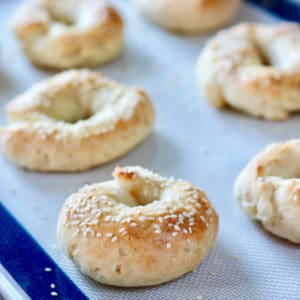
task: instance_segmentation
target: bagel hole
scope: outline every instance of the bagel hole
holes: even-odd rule
[[[65,122],[72,124],[74,124],[80,121],[83,121],[88,119],[93,115],[91,114],[86,114],[79,117],[75,118],[72,118],[68,120],[62,120]]]
[[[272,64],[269,58],[265,53],[261,51],[260,53],[261,61],[262,59],[262,64],[265,66],[272,66]]]
[[[75,24],[74,20],[71,16],[64,14],[63,14],[60,12],[58,12],[54,9],[52,9],[48,7],[48,12],[50,17],[52,21],[53,22],[61,24],[67,26],[74,26]]]
[[[259,43],[256,42],[255,45],[256,51],[258,52],[259,56],[261,59],[261,64],[265,66],[272,66],[273,64],[268,54],[269,53],[266,53]]]
[[[81,87],[77,85],[72,86],[70,83],[65,86],[57,89],[51,95],[43,96],[42,100],[50,104],[46,105],[42,105],[37,108],[39,113],[43,114],[55,121],[62,121],[73,124],[90,118],[94,113],[92,109],[89,104],[89,99],[82,98],[81,91]]]
[[[146,185],[142,188],[141,189],[139,185],[135,186],[133,185],[130,190],[130,195],[134,198],[135,202],[135,206],[145,206],[149,204],[159,200],[161,196],[161,192],[160,187],[157,187],[156,184],[149,182],[145,182],[142,184]]]
[[[62,121],[67,123],[74,124],[80,121],[83,121],[88,119],[93,115],[87,112],[79,111],[76,113],[70,113],[58,114],[56,113],[52,114],[48,112],[47,115],[51,118],[56,120],[57,121]]]
[[[90,118],[93,114],[89,108],[84,106],[77,100],[77,96],[72,94],[66,93],[61,93],[61,95],[57,96],[55,101],[53,101],[52,106],[43,111],[47,116],[57,121],[62,121],[73,124]]]

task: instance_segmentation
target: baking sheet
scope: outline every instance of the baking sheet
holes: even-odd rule
[[[268,143],[298,137],[300,126],[300,115],[296,115],[287,121],[274,123],[256,119],[231,111],[216,111],[204,100],[195,82],[194,69],[194,62],[204,43],[210,35],[195,37],[187,37],[171,34],[160,29],[144,18],[125,1],[113,1],[124,17],[126,28],[126,43],[124,53],[112,63],[97,69],[110,77],[128,84],[143,86],[151,97],[157,112],[155,127],[152,134],[145,142],[123,158],[106,165],[87,172],[72,174],[41,174],[18,169],[1,155],[0,160],[0,197],[4,204],[18,219],[87,295],[93,299],[294,299],[300,299],[300,248],[269,235],[247,217],[236,204],[232,196],[232,188],[235,178],[247,162]],[[165,175],[189,180],[205,190],[218,211],[220,218],[220,229],[216,245],[197,270],[173,282],[150,288],[128,289],[116,288],[99,285],[80,274],[71,261],[66,258],[56,243],[56,222],[60,208],[68,195],[86,183],[110,179],[112,170],[117,164],[130,165],[141,165]],[[35,69],[24,57],[7,26],[7,20],[18,1],[2,0],[0,4],[0,23],[1,27],[0,42],[1,51],[0,68],[0,123],[5,124],[5,116],[2,108],[12,97],[28,88],[37,81],[53,74]],[[254,21],[277,22],[276,18],[251,6],[244,4],[234,23],[240,21]]]

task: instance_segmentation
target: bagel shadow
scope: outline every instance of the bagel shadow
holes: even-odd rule
[[[137,44],[133,42],[131,43],[127,42],[124,47],[124,49],[120,55],[115,59],[109,63],[98,67],[94,70],[101,72],[114,79],[128,84],[136,84],[134,85],[145,84],[141,81],[146,77],[152,77],[156,75],[159,68],[159,65],[155,62],[150,54],[147,54],[147,48],[143,48],[142,45]],[[144,63],[146,62],[152,62],[150,63]],[[143,74],[143,76],[139,75]]]
[[[220,110],[210,107],[213,112],[212,114],[214,119],[218,119],[224,126],[228,128],[233,126],[238,128],[246,134],[251,134],[248,136],[257,137],[262,137],[265,145],[269,143],[278,142],[296,138],[300,138],[300,125],[299,121],[300,115],[300,111],[291,114],[287,119],[281,120],[269,120],[252,116],[240,111],[233,109],[235,108],[227,107]]]
[[[180,155],[172,141],[169,137],[158,132],[154,131],[145,141],[132,151],[125,157],[113,163],[115,164],[140,165],[143,167],[151,169],[154,168],[158,171],[161,164],[166,159],[168,154],[172,153],[172,157],[177,160],[180,159]]]
[[[254,221],[253,223],[255,227],[256,230],[260,232],[261,235],[263,235],[263,237],[269,241],[278,245],[284,247],[291,249],[299,249],[299,246],[296,244],[288,240],[281,237],[275,235],[265,229],[259,221]]]
[[[39,172],[22,169],[15,166],[5,158],[5,162],[15,177],[17,181],[21,181],[21,184],[28,184],[38,192],[42,193],[45,189],[50,191],[53,190],[54,194],[61,193],[66,194],[70,193],[70,190],[76,190],[83,185],[95,182],[110,180],[113,169],[118,165],[140,165],[145,168],[154,169],[156,172],[160,170],[161,161],[165,161],[167,153],[172,152],[173,157],[179,160],[179,154],[169,138],[161,134],[154,131],[148,138],[139,145],[128,153],[118,159],[95,168],[85,171],[69,173],[65,172]]]
[[[17,86],[14,80],[2,69],[0,69],[0,91],[6,91],[0,95],[1,102],[4,101],[8,101],[13,96]]]

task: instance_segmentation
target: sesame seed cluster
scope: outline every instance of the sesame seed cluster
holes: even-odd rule
[[[73,236],[76,237],[107,239],[114,243],[126,238],[126,236],[138,237],[151,235],[155,238],[163,235],[166,241],[165,244],[166,249],[171,249],[173,240],[179,237],[187,239],[195,232],[207,229],[212,219],[213,212],[203,191],[197,189],[189,183],[182,181],[177,181],[172,178],[168,179],[164,178],[157,174],[151,172],[150,176],[145,176],[139,167],[132,168],[123,168],[123,172],[131,173],[135,172],[131,180],[136,181],[142,180],[147,185],[150,179],[157,184],[154,194],[158,198],[145,205],[130,206],[120,202],[120,194],[125,195],[129,198],[135,197],[127,190],[118,193],[118,189],[124,189],[124,184],[115,184],[118,180],[113,181],[102,184],[101,183],[83,187],[79,192],[72,195],[66,202],[64,210],[64,221],[66,226],[72,228]],[[143,195],[147,196],[147,189],[143,190],[143,186],[140,186]],[[113,192],[109,190],[110,185]],[[134,203],[134,198],[130,201]]]
[[[143,99],[138,94],[136,89],[131,89],[97,74],[98,76],[90,72],[83,70],[79,72],[74,70],[59,74],[39,84],[14,100],[13,109],[9,111],[12,118],[26,123],[16,125],[16,130],[26,127],[27,130],[44,140],[52,137],[56,141],[68,141],[81,139],[105,133],[113,130],[120,121],[128,121],[133,115],[138,104]],[[85,120],[79,120],[75,123],[69,123],[62,120],[56,119],[48,115],[48,111],[54,108],[56,104],[56,99],[62,95],[68,89],[77,91],[79,104],[78,109],[84,109],[91,112],[91,116]],[[101,106],[97,109],[99,98],[102,93],[105,97]],[[68,107],[65,108],[64,114],[69,114]],[[68,99],[72,102],[75,100],[71,97]]]

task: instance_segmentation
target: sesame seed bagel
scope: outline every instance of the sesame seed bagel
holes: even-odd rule
[[[149,133],[152,127],[154,118],[154,111],[150,101],[144,91],[138,88],[129,88],[108,79],[98,73],[85,70],[71,70],[59,74],[37,84],[7,104],[6,111],[10,120],[10,124],[0,129],[0,142],[5,153],[15,164],[32,170],[45,171],[81,171],[108,162],[126,153],[142,141]]]
[[[199,57],[196,68],[197,77],[205,95],[212,105],[219,109],[228,106],[253,116],[273,120],[280,120],[285,119],[293,112],[300,111],[300,25],[295,23],[265,24],[255,24],[245,23],[220,32],[207,43]]]
[[[186,273],[195,269],[214,244],[218,229],[218,216],[204,193],[189,182],[165,178],[141,167],[117,167],[113,174],[114,180],[95,184],[84,187],[67,199],[61,211],[58,222],[58,240],[67,254],[75,263],[83,273],[104,284],[117,286],[132,287],[155,285],[174,279]]]
[[[291,140],[286,142],[270,145],[253,159],[250,162],[241,173],[235,182],[234,193],[236,199],[244,211],[252,218],[261,222],[264,228],[274,234],[289,241],[300,244],[300,148],[300,140]]]
[[[84,67],[100,65],[113,59],[121,52],[123,45],[123,25],[122,20],[117,11],[104,0],[27,0],[20,5],[12,18],[12,28],[22,47],[25,53],[32,62],[38,66],[53,69],[64,69],[76,67]]]
[[[220,27],[231,21],[234,15],[235,15],[240,4],[240,0],[164,0],[132,0],[133,3],[146,15],[162,27],[166,28],[168,30],[178,32],[184,34],[194,34],[209,31]]]

